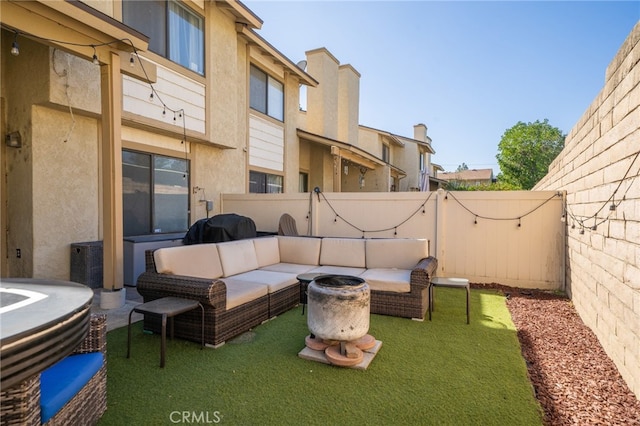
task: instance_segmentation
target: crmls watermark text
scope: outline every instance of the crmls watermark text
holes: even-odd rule
[[[171,422],[174,423],[199,424],[217,424],[222,421],[222,417],[219,411],[172,411],[169,416]]]

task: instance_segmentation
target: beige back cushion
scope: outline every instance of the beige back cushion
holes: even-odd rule
[[[411,269],[422,259],[428,256],[428,240],[424,239],[366,239],[366,268],[386,268]]]
[[[307,265],[318,265],[320,256],[321,238],[309,237],[278,236],[279,249],[280,255],[280,262]]]
[[[254,245],[252,240],[247,239],[221,243],[217,244],[221,263],[224,275],[226,277],[253,270],[258,268],[258,262]]]
[[[365,239],[352,238],[323,238],[321,251],[320,262],[321,265],[327,265],[365,268]]]
[[[278,239],[274,237],[264,237],[262,238],[257,238],[252,240],[255,248],[259,268],[275,264],[280,263],[280,257]]]
[[[220,261],[216,244],[196,244],[191,245],[161,248],[154,252],[154,258],[157,272],[162,273],[212,279],[222,277],[223,271]]]

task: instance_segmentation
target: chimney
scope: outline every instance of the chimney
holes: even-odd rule
[[[307,127],[310,132],[322,135],[329,138],[338,139],[338,116],[339,102],[338,97],[339,63],[337,59],[325,48],[319,48],[306,52],[307,62],[307,72],[315,78],[319,83],[317,87],[307,87]]]
[[[338,96],[338,140],[346,142],[358,146],[359,112],[359,91],[360,75],[358,71],[350,65],[346,64],[339,67]]]
[[[420,123],[415,125],[414,126],[414,139],[420,141],[424,142],[428,142],[427,135],[427,126],[424,124]]]

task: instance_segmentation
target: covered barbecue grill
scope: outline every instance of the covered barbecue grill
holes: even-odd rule
[[[208,218],[200,219],[191,226],[183,239],[183,243],[187,245],[205,243],[214,243],[251,238],[255,238],[257,235],[255,223],[251,218],[231,213],[232,214],[221,214]]]

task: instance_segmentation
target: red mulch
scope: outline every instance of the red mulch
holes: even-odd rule
[[[516,328],[535,394],[544,411],[544,420],[546,425],[640,425],[640,402],[629,389],[612,361],[605,352],[594,334],[582,321],[568,298],[543,291],[516,289],[495,284],[476,286],[480,288],[495,288],[507,295],[507,305]]]

